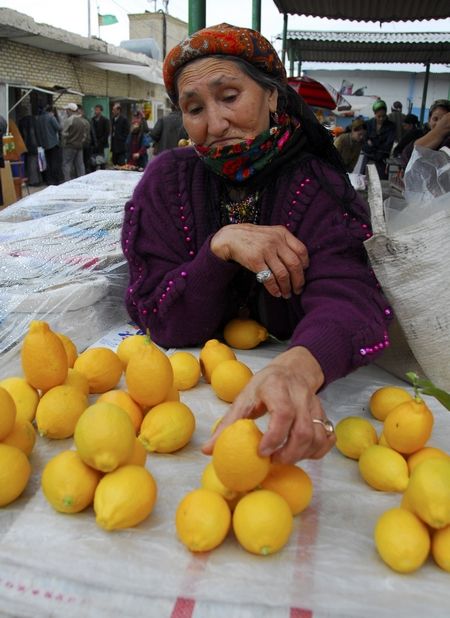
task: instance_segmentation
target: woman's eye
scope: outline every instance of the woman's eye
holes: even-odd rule
[[[231,94],[229,95],[225,95],[224,97],[224,101],[227,102],[232,102],[236,99],[237,95],[238,94]]]
[[[199,107],[195,106],[197,107],[191,107],[187,110],[189,115],[198,115],[202,110],[202,108],[198,106]]]

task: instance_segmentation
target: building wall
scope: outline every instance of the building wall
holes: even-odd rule
[[[28,84],[45,87],[52,87],[56,85],[72,89],[90,95],[115,99],[126,99],[147,100],[154,99],[165,101],[165,91],[163,86],[145,82],[137,77],[99,69],[90,65],[79,58],[44,50],[10,41],[0,38],[0,82],[13,82],[19,84]],[[66,94],[59,99],[57,105],[61,107],[71,101],[81,104],[81,97]]]
[[[162,13],[157,13],[146,12],[141,14],[129,14],[129,33],[130,39],[136,39],[153,38],[159,46],[162,53],[163,47],[163,17]],[[188,24],[185,22],[169,15],[165,15],[167,32],[166,48],[167,52],[188,35]]]
[[[412,72],[370,70],[366,71],[358,70],[353,71],[344,69],[331,71],[321,70],[309,70],[304,72],[319,81],[328,83],[339,91],[344,79],[353,84],[353,92],[365,86],[364,95],[377,95],[386,102],[389,111],[393,102],[397,100],[402,101],[404,114],[408,111],[409,99],[412,104],[412,112],[419,116],[421,106],[425,73],[410,73]],[[449,98],[450,78],[450,73],[430,73],[427,93],[425,121],[428,116],[428,108],[436,99]],[[364,115],[372,115],[371,110],[363,110]]]

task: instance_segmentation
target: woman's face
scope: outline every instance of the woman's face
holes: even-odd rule
[[[436,107],[433,111],[429,118],[429,119],[428,123],[431,129],[434,129],[437,123],[442,117],[448,113],[447,109],[443,107]]]
[[[245,140],[254,138],[270,126],[269,114],[276,111],[278,94],[276,90],[270,91],[264,89],[240,69],[234,62],[215,58],[202,58],[186,65],[179,76],[177,83],[180,107],[182,112],[184,127],[194,144],[207,147],[231,145]]]

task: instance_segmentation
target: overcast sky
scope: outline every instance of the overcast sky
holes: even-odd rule
[[[0,0],[0,7],[7,7],[31,16],[35,21],[45,23],[86,36],[88,32],[88,5],[91,9],[91,34],[118,46],[122,40],[128,39],[129,33],[128,13],[138,13],[163,9],[163,0],[75,0],[68,2],[50,0]],[[399,32],[423,31],[434,32],[450,32],[450,19],[427,22],[415,22],[392,24],[363,24],[355,22],[296,16],[288,16],[288,30],[298,30],[375,31],[380,32],[394,31]],[[206,0],[206,24],[211,25],[226,21],[226,22],[247,27],[252,27],[252,0]],[[261,0],[261,31],[274,45],[281,52],[281,40],[275,40],[277,36],[282,34],[283,26],[283,17],[276,7],[272,0]],[[168,0],[168,12],[175,17],[188,21],[188,0]],[[119,24],[102,27],[99,34],[96,13],[116,15]],[[313,68],[325,68],[330,69],[339,65],[304,63],[304,69]],[[423,69],[418,65],[408,65],[408,70],[418,71]],[[367,64],[352,67],[367,69]]]

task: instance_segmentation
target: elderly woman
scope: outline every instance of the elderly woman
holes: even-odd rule
[[[322,457],[335,444],[331,423],[326,420],[317,392],[328,384],[369,362],[388,344],[386,324],[392,314],[367,263],[363,241],[370,236],[368,213],[349,183],[329,135],[295,92],[288,87],[284,68],[271,44],[256,31],[223,24],[197,31],[170,51],[164,63],[164,80],[169,97],[181,108],[183,123],[194,146],[166,151],[152,161],[126,207],[122,244],[129,266],[130,277],[126,300],[130,316],[151,333],[158,345],[178,347],[200,345],[218,334],[229,319],[241,315],[258,318],[276,338],[290,340],[286,349],[255,375],[234,402],[218,430],[240,417],[257,417],[269,412],[270,420],[259,451],[283,462]],[[214,437],[203,449],[211,452]]]

